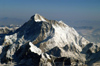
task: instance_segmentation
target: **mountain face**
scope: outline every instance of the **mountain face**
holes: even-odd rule
[[[17,65],[23,65],[30,66],[28,65],[41,66],[56,66],[73,65],[88,65],[89,63],[94,64],[92,63],[98,61],[96,57],[92,57],[100,53],[100,49],[99,46],[92,43],[91,43],[83,37],[78,34],[74,28],[70,27],[67,25],[62,21],[49,20],[38,14],[34,14],[30,19],[30,20],[23,25],[14,32],[8,35],[4,36],[5,37],[0,40],[0,61],[2,64],[7,63],[7,64],[9,63]],[[93,60],[94,58],[95,60],[95,61]],[[99,55],[98,57],[100,58]]]

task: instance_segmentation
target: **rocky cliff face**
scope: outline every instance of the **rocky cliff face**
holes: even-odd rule
[[[41,66],[56,66],[73,65],[83,65],[89,64],[86,62],[92,63],[92,59],[94,59],[97,57],[91,57],[93,56],[99,54],[100,49],[99,46],[95,45],[91,43],[83,37],[78,34],[75,30],[74,28],[70,27],[63,22],[61,21],[49,20],[38,14],[35,14],[35,15],[31,17],[29,21],[27,22],[13,33],[9,35],[7,35],[3,38],[0,41],[0,59],[1,63],[8,63],[10,62],[15,63],[16,61],[16,65],[25,65],[30,66],[28,65]],[[96,52],[97,54],[95,54]]]

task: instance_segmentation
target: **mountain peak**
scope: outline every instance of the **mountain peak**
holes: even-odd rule
[[[41,21],[46,22],[47,22],[45,18],[42,16],[36,13],[36,14],[31,17],[33,19],[34,19],[35,22],[43,22]]]

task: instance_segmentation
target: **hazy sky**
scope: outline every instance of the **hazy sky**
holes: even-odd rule
[[[14,18],[18,18],[22,19],[27,20],[33,15],[36,13],[40,14],[47,18],[51,19],[62,20],[66,21],[69,20],[73,21],[84,20],[96,21],[100,21],[100,0],[0,0],[0,18],[7,17]]]

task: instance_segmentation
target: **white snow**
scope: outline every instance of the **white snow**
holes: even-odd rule
[[[16,33],[12,35],[5,36],[5,43],[14,44],[12,43],[16,42],[17,38],[18,39],[17,37],[17,33]]]
[[[52,38],[45,42],[48,43],[44,45],[43,43],[40,44],[40,48],[41,47],[45,50],[43,51],[48,51],[50,49],[55,47],[56,46],[61,47],[65,47],[63,46],[68,45],[75,46],[77,50],[78,49],[80,51],[82,51],[82,48],[79,46],[82,44],[84,44],[84,45],[88,43],[88,42],[85,38],[83,41],[83,37],[78,34],[75,30],[74,28],[70,27],[62,22],[61,20],[59,24],[54,25],[53,23],[52,25],[54,29],[55,30],[54,35]],[[65,25],[63,26],[58,25],[61,24],[61,23]],[[45,34],[48,36],[48,33]],[[79,41],[81,40],[81,44],[80,43]],[[46,47],[43,46],[47,45],[46,46]],[[50,34],[50,33],[49,32],[49,34]],[[51,34],[52,36],[52,33]]]
[[[0,53],[1,55],[2,51],[3,46],[0,46]]]
[[[41,22],[42,21],[46,22],[47,21],[43,18],[45,17],[40,16],[39,14],[35,14],[35,17],[34,18],[36,22]]]
[[[75,32],[73,28],[72,30],[72,28],[67,26],[65,27],[60,27],[58,24],[57,26],[53,25],[53,26],[55,30],[55,36],[53,37],[57,45],[57,46],[62,47],[66,45],[67,44],[74,44],[74,47],[75,45],[77,49],[81,51],[82,50],[80,46],[78,46],[79,44],[78,43],[80,42],[76,42],[78,41],[74,39],[77,39],[80,40],[78,39],[79,35],[76,31]],[[59,37],[59,38],[58,39],[58,37]],[[76,38],[76,37],[77,37],[78,38]]]
[[[29,41],[30,48],[29,49],[33,52],[38,54],[39,56],[42,52],[41,49],[37,48],[35,45],[30,42]]]

